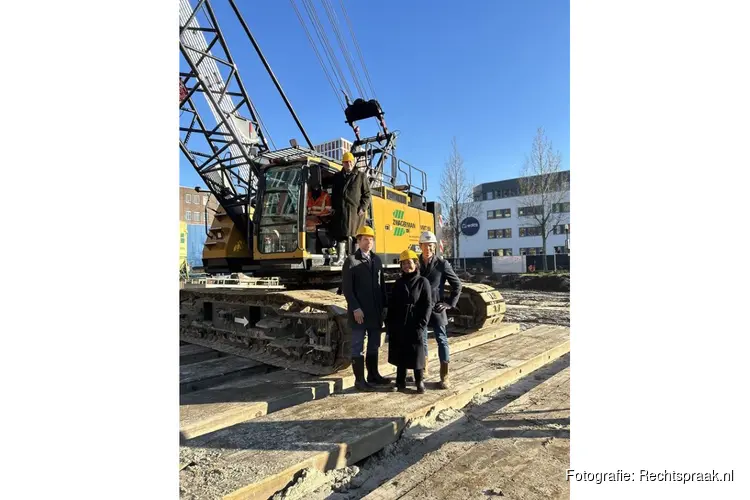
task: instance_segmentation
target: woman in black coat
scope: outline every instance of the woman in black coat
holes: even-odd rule
[[[396,390],[403,391],[406,385],[406,369],[413,369],[418,393],[424,393],[423,371],[425,367],[425,351],[423,341],[427,333],[426,329],[433,308],[431,287],[426,278],[420,276],[417,255],[413,250],[405,250],[400,256],[402,274],[393,287],[389,301],[386,322],[389,338],[388,362],[397,367]]]

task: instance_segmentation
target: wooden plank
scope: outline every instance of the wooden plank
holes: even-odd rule
[[[509,431],[508,439],[514,439],[527,433],[527,424],[542,429],[547,437],[559,431],[558,438],[567,439],[569,420],[569,356],[566,355],[510,386],[496,394],[492,399],[466,409],[464,417],[422,439],[407,451],[409,455],[397,474],[386,477],[376,472],[362,487],[363,500],[387,500],[403,497],[413,491],[425,492],[428,498],[438,498],[442,493],[435,484],[428,488],[421,488],[426,479],[440,473],[442,478],[455,476],[445,469],[448,464],[456,461],[478,444],[492,438],[493,431]],[[537,491],[532,495],[523,494],[525,490],[510,492],[490,484],[472,492],[465,492],[464,498],[485,498],[484,492],[501,491],[509,498],[548,498]],[[498,477],[498,471],[485,471],[485,477]],[[537,442],[535,446],[546,446],[549,442]],[[515,455],[514,450],[507,450],[508,455]],[[561,464],[555,464],[562,470],[567,469]],[[557,475],[547,475],[556,479]]]
[[[374,428],[368,432],[364,429],[360,429],[362,423],[357,423],[357,433],[346,435],[331,453],[321,453],[317,455],[316,465],[320,464],[325,456],[326,461],[321,471],[350,465],[378,451],[388,444],[397,440],[400,432],[408,421],[425,416],[427,413],[450,407],[461,408],[480,392],[488,392],[496,388],[512,383],[522,377],[527,372],[538,368],[550,360],[555,359],[569,351],[569,344],[567,340],[561,344],[544,351],[530,359],[524,366],[520,367],[495,370],[488,366],[476,370],[483,374],[476,383],[467,383],[457,387],[451,396],[441,398],[431,404],[407,411],[410,405],[405,405],[399,408],[400,416],[389,421],[372,423]],[[252,495],[259,491],[264,496],[267,487],[277,487],[281,477],[290,481],[299,469],[292,474],[288,470],[279,475],[272,475],[256,484],[251,484],[234,492],[226,498],[247,498],[248,493]],[[371,407],[359,410],[360,415],[372,412]],[[247,454],[238,454],[237,459],[247,458]],[[378,404],[387,406],[386,401]],[[365,422],[371,424],[370,419]],[[555,345],[549,342],[549,346]]]
[[[488,493],[509,498],[530,498],[569,499],[569,484],[560,472],[569,468],[569,434],[570,418],[569,367],[500,409],[477,421],[490,429],[494,437],[478,442],[418,483],[407,493],[397,487],[404,483],[409,483],[409,471],[405,471],[364,498],[371,500],[401,497],[406,500],[424,500],[428,499],[455,500],[484,497]]]
[[[233,356],[219,358],[186,365],[180,367],[180,392],[187,392],[216,385],[230,379],[269,370],[271,367],[255,361]]]
[[[182,498],[266,498],[288,484],[300,470],[311,467],[324,471],[352,464],[394,442],[407,422],[448,405],[460,408],[475,395],[512,383],[522,376],[569,351],[569,329],[561,327],[554,327],[543,335],[532,329],[510,336],[500,342],[493,342],[482,348],[486,355],[483,361],[473,361],[473,380],[466,380],[447,391],[428,391],[422,395],[395,393],[354,393],[340,394],[296,406],[184,442],[180,450],[180,462],[189,464],[180,473]],[[504,361],[525,358],[525,364],[510,367],[505,365]],[[472,352],[468,350],[451,357],[456,361]]]
[[[183,438],[189,439],[256,418],[304,402],[322,398],[352,388],[355,380],[350,368],[334,374],[320,377],[292,371],[280,371],[267,375],[244,378],[181,397],[180,418],[180,431]],[[486,331],[457,337],[449,337],[450,353],[455,354],[508,336],[518,332],[520,328],[518,324],[502,324]],[[395,377],[394,367],[387,363],[387,344],[381,348],[379,370],[382,375]],[[431,337],[428,341],[430,359],[437,360],[437,344]],[[426,380],[437,380],[439,364],[436,360],[428,366],[434,376]],[[454,377],[459,373],[455,364],[451,369]],[[268,383],[272,388],[262,387]]]
[[[180,365],[186,365],[220,357],[221,353],[210,348],[204,346],[187,344],[180,346]]]

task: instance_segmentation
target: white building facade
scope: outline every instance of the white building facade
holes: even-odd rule
[[[460,236],[460,258],[477,258],[491,256],[542,255],[542,239],[538,228],[533,227],[533,219],[524,215],[528,210],[526,201],[520,195],[519,178],[501,181],[482,184],[474,187],[474,194],[479,206],[479,212],[475,219],[466,221],[466,226],[463,230],[473,234]],[[564,185],[568,190],[562,192],[560,203],[553,207],[560,219],[546,240],[546,255],[569,254],[570,214],[569,170],[563,173],[567,179]]]
[[[339,138],[319,145],[314,146],[314,150],[337,160],[341,161],[345,152],[351,151],[352,144],[353,143],[343,138]]]

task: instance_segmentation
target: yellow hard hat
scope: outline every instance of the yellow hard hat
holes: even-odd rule
[[[408,260],[417,259],[418,255],[413,250],[409,249],[403,251],[400,255],[399,262],[404,262],[402,261]]]
[[[371,227],[367,226],[362,226],[358,231],[356,237],[363,236],[363,235],[368,236],[375,237],[375,233],[373,229]]]
[[[355,160],[354,155],[350,152],[345,152],[342,158],[342,161],[351,161],[353,162]]]

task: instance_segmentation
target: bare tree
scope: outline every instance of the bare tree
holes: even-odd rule
[[[569,224],[569,171],[560,171],[561,156],[559,152],[554,151],[542,128],[539,128],[530,152],[526,159],[519,182],[520,186],[519,213],[522,221],[521,225],[531,229],[542,237],[542,253],[544,257],[543,270],[547,270],[547,252],[546,245],[548,237],[554,230],[556,226]]]
[[[443,256],[450,259],[454,258],[454,236],[451,228],[446,225],[442,229],[442,238],[445,243],[444,245]]]
[[[461,222],[468,217],[476,217],[479,213],[480,207],[474,200],[472,183],[468,180],[463,160],[458,150],[456,138],[454,137],[451,142],[452,148],[451,154],[445,164],[441,177],[441,192],[439,199],[444,211],[448,215],[445,221],[443,230],[446,235],[451,235],[455,244],[453,258],[460,258],[460,248]]]

